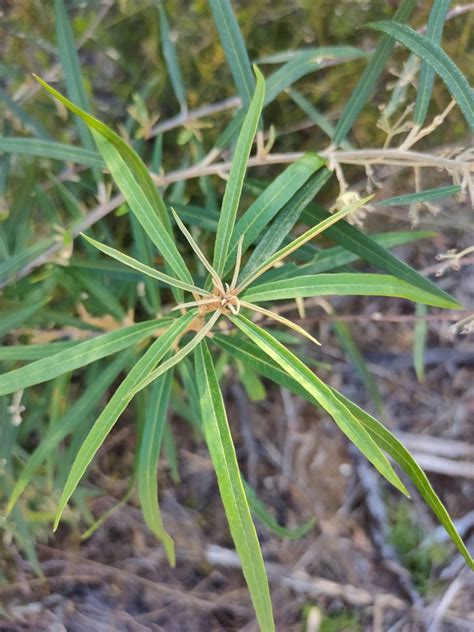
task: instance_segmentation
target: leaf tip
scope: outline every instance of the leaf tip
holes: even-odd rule
[[[264,77],[258,66],[255,64],[253,64],[253,70],[257,80],[257,82],[262,82],[264,81]]]

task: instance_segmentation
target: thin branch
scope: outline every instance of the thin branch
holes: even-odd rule
[[[320,155],[328,158],[334,162],[357,165],[377,164],[394,165],[405,167],[424,167],[441,168],[451,173],[459,173],[464,175],[474,171],[474,164],[464,161],[412,151],[402,151],[395,149],[378,149],[374,148],[349,151],[321,151]],[[199,165],[170,172],[165,175],[150,174],[158,186],[165,186],[179,181],[197,178],[208,175],[218,175],[230,171],[232,162],[219,162],[205,166]],[[105,203],[99,205],[89,213],[83,221],[71,229],[72,236],[76,237],[121,205],[125,201],[122,195],[117,195]],[[0,289],[10,284],[16,279],[21,279],[41,265],[51,260],[62,248],[62,242],[57,242],[31,261],[16,274],[0,283]],[[269,154],[264,157],[253,157],[249,159],[248,166],[253,167],[268,165],[292,163],[303,156],[304,152],[288,152],[282,153]]]

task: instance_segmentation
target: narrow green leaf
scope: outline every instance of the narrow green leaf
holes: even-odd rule
[[[429,65],[422,61],[420,68],[420,74],[414,113],[413,118],[415,125],[422,126],[425,120],[431,98],[432,91],[434,82],[435,72]],[[452,0],[433,0],[433,5],[429,16],[426,33],[426,37],[435,45],[439,45],[441,41],[445,19]]]
[[[245,253],[249,246],[256,241],[262,231],[268,224],[286,204],[292,204],[294,197],[312,175],[326,163],[324,159],[313,153],[308,153],[288,167],[264,190],[242,215],[236,223],[232,237],[226,268],[226,272],[229,272],[235,260],[235,256],[239,239],[244,236],[241,253]]]
[[[456,195],[462,191],[462,187],[458,185],[453,185],[444,187],[429,189],[409,194],[397,196],[378,201],[373,206],[382,207],[419,203]]]
[[[279,96],[279,94],[288,88],[301,78],[314,71],[320,68],[321,64],[320,59],[310,56],[299,57],[286,63],[277,70],[271,74],[267,81],[267,87],[265,101],[265,105],[269,104]]]
[[[317,250],[313,258],[306,263],[299,265],[291,263],[269,271],[262,277],[262,281],[267,282],[290,277],[296,275],[317,274],[323,272],[330,271],[358,260],[359,258],[356,254],[340,246]],[[385,248],[389,248],[410,243],[420,239],[436,237],[436,233],[432,231],[397,231],[386,233],[373,234],[369,236],[375,243]]]
[[[333,273],[329,274],[306,275],[253,286],[244,292],[241,298],[253,302],[260,302],[278,300],[286,300],[296,298],[306,298],[314,296],[339,295],[378,296],[386,296],[402,298],[439,307],[456,309],[457,302],[453,299],[447,301],[444,299],[415,287],[393,276],[387,275],[364,273]]]
[[[16,482],[9,499],[7,509],[7,513],[11,512],[18,499],[26,488],[40,465],[51,453],[55,451],[60,443],[66,436],[74,431],[77,426],[92,414],[97,406],[101,401],[105,392],[130,361],[131,352],[124,352],[102,369],[96,378],[85,390],[61,419],[44,434],[38,446],[28,458]]]
[[[21,123],[25,129],[32,133],[39,138],[47,140],[52,140],[51,136],[44,127],[13,100],[5,91],[0,88],[0,99]]]
[[[154,267],[154,254],[151,241],[147,237],[145,232],[134,215],[130,216],[133,239],[133,250],[136,255],[136,259],[150,267]],[[144,288],[144,294],[139,297],[147,312],[151,316],[160,313],[162,305],[159,285],[150,277],[146,276],[143,280]]]
[[[334,389],[333,394],[344,404],[366,429],[377,443],[379,447],[385,451],[397,462],[413,481],[422,496],[438,518],[452,540],[471,568],[473,567],[473,561],[467,549],[457,531],[448,513],[433,489],[423,471],[399,440],[378,421]],[[266,377],[290,390],[318,406],[318,401],[304,388],[300,382],[293,379],[264,353],[260,349],[256,344],[239,337],[216,333],[212,339],[218,346],[243,362]]]
[[[325,219],[313,226],[288,244],[284,246],[272,255],[249,275],[247,275],[239,285],[239,289],[244,289],[255,281],[260,276],[269,269],[300,248],[309,241],[326,230],[357,209],[363,206],[370,200],[372,196],[368,196],[348,205],[332,215],[328,215]]]
[[[11,393],[24,388],[50,380],[58,376],[89,364],[138,343],[151,335],[157,330],[169,325],[170,318],[149,321],[122,328],[74,345],[74,346],[11,371],[0,375],[0,395]]]
[[[195,357],[197,377],[204,433],[217,478],[221,496],[233,539],[242,564],[242,568],[249,590],[261,631],[271,632],[275,629],[273,621],[272,608],[267,578],[263,558],[242,482],[222,396],[211,355],[204,340],[196,350]]]
[[[449,302],[452,309],[458,309],[463,306],[456,302],[445,292],[428,279],[424,278],[412,268],[397,258],[358,228],[343,221],[327,229],[326,236],[367,262],[404,281]],[[311,226],[325,218],[332,217],[322,209],[312,205],[307,207],[301,217],[306,224]]]
[[[163,54],[174,93],[180,106],[182,112],[186,110],[186,91],[177,55],[176,47],[174,43],[166,13],[161,3],[159,6],[160,25],[161,45]]]
[[[344,349],[359,375],[379,413],[383,411],[383,405],[381,396],[376,382],[373,375],[369,370],[364,357],[355,341],[348,324],[342,321],[334,320],[332,326]]]
[[[408,492],[387,459],[364,428],[346,407],[334,395],[331,389],[312,372],[298,357],[287,349],[270,334],[241,315],[229,317],[231,321],[290,376],[300,384],[331,416],[342,431],[391,484],[408,497]]]
[[[215,24],[238,92],[242,100],[245,109],[247,109],[251,101],[255,88],[255,82],[244,41],[241,34],[237,20],[234,14],[230,0],[209,0],[209,3]]]
[[[322,61],[329,59],[348,59],[363,58],[368,56],[367,52],[361,49],[351,46],[343,46],[333,46],[311,47],[299,49],[294,49],[275,53],[258,58],[255,63],[262,64],[276,64],[285,63],[297,58],[307,59],[309,57]]]
[[[38,242],[27,248],[23,248],[10,257],[6,258],[0,265],[0,289],[9,283],[13,279],[14,275],[36,257],[52,246],[55,241],[55,238],[37,240]]]
[[[0,324],[0,337],[2,337],[21,325],[41,309],[47,301],[45,300],[41,300],[19,308],[7,311],[3,311],[2,318]],[[5,394],[1,392],[1,385],[0,388],[0,394]],[[1,375],[0,377],[0,386],[1,384]]]
[[[410,478],[417,488],[425,501],[437,517],[453,542],[466,561],[470,568],[474,570],[474,561],[451,519],[448,512],[432,487],[426,475],[409,452],[397,438],[381,423],[335,390],[335,395],[350,409],[352,413],[363,425],[380,447],[395,460]]]
[[[94,131],[93,135],[97,145],[109,169],[112,176],[147,235],[151,239],[163,256],[167,264],[176,276],[187,283],[192,283],[192,278],[171,234],[165,230],[148,198],[119,152],[109,140]]]
[[[298,220],[302,212],[328,180],[332,177],[332,172],[325,168],[320,172],[311,176],[292,196],[284,206],[282,207],[273,223],[259,240],[240,275],[243,278],[249,276],[271,256],[279,247],[291,231]]]
[[[71,275],[78,280],[81,286],[88,296],[92,300],[98,305],[103,313],[109,314],[115,319],[117,323],[123,323],[126,318],[126,313],[115,293],[104,284],[102,280],[97,279],[95,275],[90,275],[80,270],[75,270]]]
[[[178,464],[178,459],[176,441],[171,427],[168,423],[164,428],[163,435],[163,446],[169,468],[172,481],[176,484],[180,482],[180,478]]]
[[[173,540],[164,528],[158,501],[157,469],[164,429],[166,421],[171,390],[173,371],[169,372],[156,380],[150,388],[150,396],[147,405],[147,412],[139,449],[137,478],[139,498],[146,524],[159,540],[163,543],[170,565],[175,566],[176,560]]]
[[[54,0],[54,5],[56,24],[56,34],[58,42],[59,52],[62,67],[65,80],[68,97],[86,112],[90,112],[90,105],[86,95],[82,79],[79,59],[77,53],[72,29],[67,14],[63,0]],[[84,147],[92,151],[94,150],[94,145],[87,127],[80,119],[77,123],[79,135]]]
[[[259,70],[255,66],[255,72],[257,81],[255,92],[244,120],[238,139],[231,168],[225,190],[216,236],[213,265],[219,275],[223,273],[225,266],[242,190],[248,160],[262,110],[265,88],[265,81]]]
[[[184,282],[174,278],[140,262],[116,249],[99,242],[82,233],[82,237],[99,250],[105,254],[124,264],[149,276],[155,278],[168,285],[180,288],[189,292],[196,292],[202,294],[206,294],[206,292],[198,287]]]
[[[64,510],[69,500],[86,470],[93,458],[119,417],[133,397],[130,393],[149,373],[166,354],[177,339],[187,328],[196,315],[197,311],[193,310],[173,322],[168,328],[150,347],[129,372],[101,413],[81,446],[70,471],[60,499],[53,529],[56,530]]]
[[[53,342],[45,344],[22,345],[0,346],[0,361],[27,361],[36,360],[53,355],[53,354],[71,347],[79,343],[79,341],[69,340],[71,341],[57,342]]]
[[[387,36],[381,40],[373,54],[355,89],[353,90],[351,95],[345,106],[342,114],[338,122],[332,139],[335,146],[339,146],[345,139],[348,133],[363,107],[369,100],[377,82],[391,54],[394,47],[394,42]],[[404,0],[396,12],[393,19],[395,21],[404,22],[408,20],[416,5],[416,0]]]
[[[416,374],[418,381],[421,383],[425,381],[425,354],[428,331],[427,319],[423,318],[427,313],[427,309],[425,305],[417,302],[416,307],[416,311],[417,319],[414,328],[413,351],[413,361]]]
[[[267,395],[265,387],[257,374],[241,362],[237,361],[236,364],[240,380],[250,401],[255,402],[263,401]]]
[[[82,148],[47,140],[33,138],[11,137],[0,137],[0,152],[12,154],[36,156],[41,157],[94,167],[102,168],[104,163],[100,156],[96,151]]]
[[[187,282],[193,282],[190,275],[172,237],[171,225],[167,211],[162,198],[152,180],[146,166],[138,155],[123,139],[101,122],[88,114],[35,75],[36,80],[53,96],[66,106],[69,110],[85,121],[91,130],[94,130],[96,143],[112,175],[134,213],[147,234],[160,251],[171,268],[181,279]],[[103,142],[96,142],[100,137]]]
[[[474,130],[474,92],[467,80],[456,65],[440,46],[436,45],[425,36],[405,25],[387,21],[368,24],[368,27],[382,32],[399,41],[437,73],[445,84],[453,98],[458,104],[471,130]]]
[[[264,504],[258,498],[255,491],[243,480],[243,484],[251,511],[269,530],[284,539],[293,540],[301,539],[310,532],[316,523],[316,519],[314,517],[299,527],[291,528],[284,527],[280,525]]]
[[[129,488],[120,500],[119,500],[108,510],[92,523],[89,527],[85,532],[81,534],[80,539],[82,541],[86,540],[92,536],[107,520],[119,510],[127,504],[132,497],[134,493],[134,488],[133,483],[129,485]]]
[[[323,114],[305,97],[297,90],[293,88],[288,88],[287,92],[290,97],[302,110],[310,119],[318,127],[332,140],[335,132],[335,127],[331,122],[328,117]],[[340,144],[343,149],[353,149],[352,145],[346,141],[342,141]]]
[[[171,368],[186,358],[199,344],[207,335],[211,331],[221,314],[217,309],[210,318],[186,345],[180,349],[171,357],[161,364],[154,370],[150,372],[146,378],[136,384],[133,391],[128,394],[129,396],[133,397],[134,395]]]

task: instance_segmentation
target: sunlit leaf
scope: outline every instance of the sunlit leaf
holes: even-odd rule
[[[241,315],[229,317],[233,323],[290,376],[300,384],[331,416],[339,427],[386,479],[403,494],[408,495],[407,490],[384,455],[364,428],[344,405],[335,397],[330,388],[315,375],[298,357],[287,349],[270,334]]]
[[[415,54],[440,76],[451,94],[458,104],[471,130],[474,130],[474,92],[467,80],[456,65],[440,46],[436,45],[425,36],[415,31],[406,25],[385,21],[366,25],[369,27],[386,33],[400,42]]]
[[[266,572],[256,532],[252,520],[239,469],[222,396],[210,353],[204,340],[198,347],[195,354],[196,372],[199,392],[204,433],[217,478],[220,492],[230,529],[242,567],[256,613],[260,629],[270,632],[274,630],[272,608]]]
[[[60,499],[53,529],[57,528],[63,512],[70,498],[74,492],[79,482],[96,453],[120,416],[130,402],[133,397],[131,393],[137,384],[141,382],[166,354],[179,336],[181,336],[195,317],[196,313],[192,311],[173,322],[150,347],[130,371],[115,392],[101,413],[81,446],[70,471]]]

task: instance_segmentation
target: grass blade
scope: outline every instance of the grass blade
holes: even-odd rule
[[[137,384],[129,395],[133,397],[138,392],[185,358],[192,352],[207,335],[211,331],[221,314],[217,309],[208,321],[194,336],[189,343],[188,343],[178,351],[175,354],[160,365],[153,371],[142,381]]]
[[[327,229],[326,236],[367,262],[392,275],[424,291],[437,296],[441,299],[445,299],[455,310],[462,306],[457,302],[453,305],[453,299],[445,292],[439,288],[432,282],[422,276],[412,268],[397,258],[358,228],[346,222],[341,222]],[[323,210],[313,205],[303,211],[302,218],[307,225],[313,226],[315,222],[332,216]]]
[[[231,169],[225,190],[217,231],[215,244],[213,266],[219,275],[223,273],[226,264],[229,246],[232,236],[248,160],[262,110],[265,91],[265,81],[259,70],[255,66],[255,72],[257,81],[255,92],[244,120],[237,142]]]
[[[161,252],[169,266],[181,280],[192,283],[192,278],[173,240],[170,220],[164,203],[150,176],[147,168],[139,156],[123,139],[101,122],[88,114],[35,75],[36,80],[54,97],[62,103],[72,112],[84,120],[90,129],[94,130],[96,143],[114,179],[140,223],[149,237]]]
[[[58,376],[89,364],[140,342],[164,326],[170,324],[170,319],[159,319],[136,324],[114,331],[77,344],[72,347],[36,361],[7,373],[0,375],[0,396],[37,384],[50,380]]]
[[[337,268],[344,266],[360,259],[356,254],[347,250],[340,246],[333,247],[317,250],[313,258],[304,264],[289,263],[285,265],[267,272],[263,278],[267,282],[290,277],[296,274],[306,275],[307,274],[316,274],[328,271],[337,271]],[[412,231],[398,231],[374,234],[370,235],[370,239],[379,245],[388,248],[411,243],[420,239],[437,237],[434,231]]]
[[[41,464],[52,452],[56,450],[61,441],[69,434],[73,432],[78,425],[91,415],[103,397],[105,392],[129,362],[131,357],[130,352],[125,352],[110,363],[99,373],[97,377],[60,420],[48,430],[37,447],[27,460],[16,482],[9,499],[6,513],[10,513],[37,470]]]
[[[101,413],[81,446],[70,471],[60,499],[53,529],[56,530],[64,510],[69,500],[90,463],[117,420],[133,397],[130,393],[149,373],[166,354],[179,336],[185,331],[196,315],[194,310],[178,319],[156,340],[132,368],[113,395]]]
[[[395,206],[397,205],[423,203],[424,202],[438,199],[455,195],[462,191],[462,187],[458,185],[453,185],[444,187],[429,189],[423,191],[419,191],[411,194],[396,196],[379,201],[374,204],[374,206],[379,207]]]
[[[250,274],[239,284],[239,288],[242,290],[255,281],[260,276],[269,269],[300,248],[306,243],[332,226],[346,216],[369,201],[372,196],[365,197],[367,198],[362,198],[356,202],[345,207],[339,211],[331,215],[311,228],[291,242],[276,252]]]
[[[373,375],[369,370],[365,359],[355,341],[350,329],[346,323],[342,321],[334,320],[332,326],[344,349],[351,362],[358,373],[377,410],[379,413],[383,411],[383,402],[375,379]]]
[[[416,307],[416,314],[418,317],[415,323],[414,329],[413,350],[413,361],[416,375],[419,382],[422,383],[425,381],[425,354],[428,331],[428,325],[426,320],[424,317],[427,313],[427,309],[425,305],[417,302]]]
[[[245,253],[249,246],[256,241],[262,231],[281,209],[287,204],[291,204],[294,197],[312,175],[327,163],[324,159],[313,153],[308,153],[285,169],[258,197],[247,209],[236,223],[229,251],[226,273],[230,270],[235,260],[235,254],[239,239],[243,236],[242,252]]]
[[[178,59],[175,45],[171,33],[169,24],[166,13],[161,3],[159,6],[161,45],[163,54],[174,93],[180,106],[181,112],[187,111],[186,98],[186,91]]]
[[[267,88],[265,100],[265,105],[270,103],[279,96],[279,94],[292,85],[299,79],[312,72],[318,69],[321,65],[319,58],[314,58],[310,55],[305,57],[299,57],[288,62],[271,74],[267,81]]]
[[[148,527],[163,544],[170,565],[175,566],[176,560],[173,540],[165,530],[162,520],[158,500],[157,468],[170,397],[173,372],[169,371],[155,382],[150,389],[150,396],[147,405],[147,413],[139,449],[137,477],[139,499],[142,508],[145,521]]]
[[[47,140],[31,138],[13,137],[0,137],[0,152],[41,157],[94,167],[102,168],[104,163],[100,156],[96,151]]]
[[[287,93],[290,97],[312,121],[317,126],[332,140],[335,132],[335,127],[327,117],[316,109],[312,103],[296,89],[290,88],[292,89],[287,89]],[[340,146],[345,149],[353,149],[352,145],[346,141],[341,141]]]
[[[204,340],[195,351],[195,359],[204,433],[213,465],[215,470],[222,500],[231,532],[256,613],[260,629],[266,632],[270,632],[275,629],[273,621],[272,608],[267,578],[263,558],[242,482],[222,396],[211,355]]]
[[[440,46],[436,45],[425,36],[405,25],[387,21],[368,24],[368,27],[385,33],[400,42],[438,74],[445,84],[453,98],[458,104],[471,131],[474,129],[474,92],[467,80],[456,65]]]
[[[253,302],[259,302],[332,295],[377,296],[385,296],[402,298],[438,307],[454,309],[459,308],[457,302],[453,299],[448,301],[430,293],[421,290],[395,277],[387,275],[364,273],[332,273],[326,274],[299,276],[253,286],[244,293],[241,298]]]
[[[42,300],[15,309],[3,312],[0,324],[0,337],[2,337],[21,325],[22,323],[26,321],[42,308],[48,302],[45,300]],[[0,394],[5,394],[1,392],[2,377],[0,374]]]
[[[435,74],[434,70],[423,60],[420,67],[420,73],[416,100],[413,121],[417,126],[422,126],[425,120],[431,98]],[[426,37],[435,45],[439,45],[441,41],[445,19],[452,0],[433,0],[433,5],[429,16],[426,33]]]
[[[59,52],[62,67],[66,85],[66,90],[69,98],[81,107],[85,112],[90,112],[90,105],[86,95],[81,75],[80,64],[76,49],[73,32],[69,21],[63,0],[54,0],[54,6],[56,25],[56,34],[58,42]],[[77,120],[77,127],[81,141],[85,148],[94,151],[94,145],[91,136],[87,127],[81,120]]]
[[[363,58],[368,56],[367,52],[361,49],[351,46],[339,46],[310,47],[299,49],[293,49],[264,56],[257,59],[255,63],[260,64],[276,64],[285,63],[297,58],[307,59],[309,56],[320,61],[331,59],[350,59]]]
[[[316,519],[312,518],[301,526],[293,528],[288,528],[280,525],[264,504],[260,501],[255,492],[245,480],[242,481],[251,511],[270,531],[282,538],[289,540],[295,540],[300,539],[309,533],[316,523]]]
[[[156,270],[125,254],[118,250],[93,239],[82,233],[82,237],[88,241],[92,245],[105,254],[124,264],[149,276],[155,278],[168,285],[179,288],[192,293],[196,292],[200,294],[209,294],[198,287],[184,282],[169,276]]]
[[[408,496],[408,492],[383,453],[378,447],[368,433],[347,408],[334,395],[331,389],[314,374],[299,358],[287,349],[270,334],[242,316],[238,315],[229,317],[234,324],[291,377],[299,383],[319,404],[322,408],[328,412],[342,431],[367,458],[387,481],[404,494]]]
[[[391,54],[394,47],[394,42],[388,37],[384,37],[377,47],[351,96],[347,102],[335,130],[332,140],[335,146],[341,145],[365,104],[367,103],[375,87],[375,85],[385,66]],[[393,19],[403,23],[408,20],[416,5],[416,0],[403,0]]]
[[[230,0],[209,0],[209,3],[213,17],[237,90],[241,98],[245,109],[249,107],[255,88],[255,81],[253,75],[245,44],[241,34],[237,20],[234,14]]]
[[[332,177],[332,172],[325,168],[320,172],[311,176],[281,209],[273,223],[259,240],[248,260],[241,274],[242,278],[249,276],[272,255],[279,247],[291,231],[298,220],[302,212],[328,180]]]

